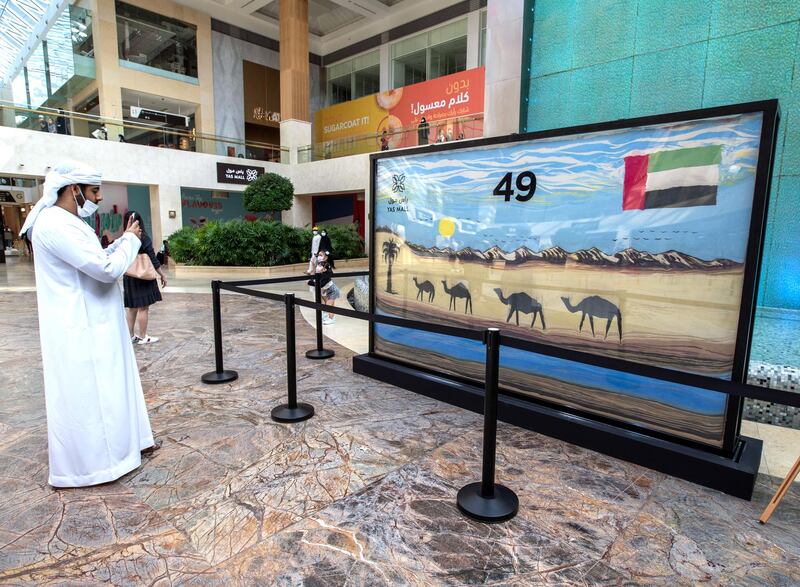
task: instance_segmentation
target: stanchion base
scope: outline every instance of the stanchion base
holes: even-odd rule
[[[238,372],[231,370],[224,370],[220,372],[213,371],[202,375],[201,380],[203,383],[212,384],[220,384],[230,382],[238,379]]]
[[[298,403],[296,408],[291,408],[286,404],[278,406],[271,411],[271,416],[273,420],[287,423],[304,421],[310,418],[314,415],[314,408],[312,405],[304,403]]]
[[[327,349],[314,349],[307,351],[305,356],[310,359],[325,359],[333,357],[335,355],[334,351]]]
[[[494,484],[494,498],[486,498],[481,495],[481,482],[475,482],[465,486],[458,492],[457,499],[458,508],[468,517],[485,522],[501,522],[513,518],[518,512],[519,501],[517,495],[511,490],[504,486],[498,484]]]

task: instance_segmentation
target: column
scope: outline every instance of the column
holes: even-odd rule
[[[390,45],[389,43],[383,43],[379,49],[380,53],[379,70],[380,74],[379,81],[379,90],[382,92],[392,89],[392,67]]]
[[[290,164],[297,164],[297,148],[312,144],[311,125],[309,118],[309,66],[308,43],[308,0],[280,0],[279,26],[280,34],[280,93],[281,121],[280,134],[282,147],[290,148]]]
[[[480,54],[480,11],[473,11],[468,14],[468,22],[467,27],[468,31],[467,42],[467,61],[466,66],[468,70],[479,66]]]
[[[0,126],[5,126],[15,128],[16,124],[14,113],[14,110],[5,108],[1,111],[2,119],[0,119]],[[6,102],[14,103],[13,89],[10,81],[6,84],[0,86],[0,99]]]
[[[92,6],[94,54],[100,115],[104,118],[108,118],[120,120],[123,118],[121,92],[121,81],[118,63],[117,32],[116,13],[114,0],[94,0]],[[109,140],[117,140],[118,134],[124,133],[122,126],[114,125],[106,125]]]
[[[181,189],[179,185],[150,185],[150,204],[152,229],[153,233],[151,237],[155,243],[160,244],[165,239],[182,227]],[[169,218],[169,211],[175,211],[175,218]]]
[[[489,0],[487,10],[487,37],[484,120],[484,136],[498,136],[519,132],[520,101],[521,97],[522,37],[525,0]]]

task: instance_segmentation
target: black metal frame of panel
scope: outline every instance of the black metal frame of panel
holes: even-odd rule
[[[556,405],[506,390],[501,390],[499,419],[551,436],[702,484],[746,499],[750,498],[758,469],[762,442],[739,436],[743,399],[728,395],[722,448],[717,450],[709,446]],[[375,244],[375,185],[377,161],[386,158],[463,149],[604,131],[752,113],[763,114],[740,309],[731,381],[745,383],[753,324],[755,315],[763,242],[779,115],[777,99],[748,103],[536,132],[448,143],[371,155],[371,243]],[[373,324],[369,331],[369,353],[354,358],[354,370],[359,373],[479,412],[482,408],[482,390],[473,382],[408,364],[375,354]],[[370,313],[375,311],[375,251],[370,256]],[[641,366],[637,362],[626,361],[630,374],[639,374]]]

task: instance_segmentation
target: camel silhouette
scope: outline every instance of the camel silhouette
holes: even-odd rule
[[[530,328],[534,327],[537,314],[541,317],[542,329],[546,329],[542,306],[537,300],[526,293],[522,292],[512,293],[508,298],[504,297],[503,293],[501,288],[495,288],[494,290],[503,304],[509,306],[509,310],[506,322],[509,322],[513,314],[515,314],[516,320],[516,324],[519,325],[519,313],[529,314],[533,312],[533,319]]]
[[[612,303],[598,296],[590,296],[585,298],[575,306],[572,305],[568,297],[562,296],[562,300],[568,310],[573,313],[582,312],[582,316],[579,327],[580,332],[585,319],[588,314],[593,337],[595,333],[594,331],[593,318],[596,317],[607,320],[604,339],[607,338],[610,326],[614,317],[618,318],[617,319],[620,341],[622,337],[621,313],[618,307]]]
[[[469,313],[472,314],[472,305],[471,296],[466,286],[460,282],[451,288],[448,288],[446,280],[442,280],[442,285],[443,283],[445,293],[451,295],[449,309],[456,310],[456,298],[465,298],[465,314],[467,313],[467,309],[469,309]]]
[[[421,283],[414,276],[413,281],[415,285],[418,289],[417,300],[424,301],[424,297],[423,293],[428,293],[428,302],[432,302],[435,296],[435,287],[430,281],[426,280]]]

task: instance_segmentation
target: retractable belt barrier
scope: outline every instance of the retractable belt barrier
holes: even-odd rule
[[[213,301],[216,370],[203,375],[201,379],[204,383],[214,384],[230,382],[238,377],[237,371],[224,370],[222,346],[220,290],[281,302],[286,306],[288,402],[272,410],[272,418],[281,422],[297,422],[313,417],[314,409],[310,404],[298,403],[296,398],[295,305],[314,309],[316,314],[317,348],[307,352],[305,356],[315,359],[331,358],[335,353],[322,347],[321,312],[325,312],[362,320],[483,342],[486,348],[483,466],[481,482],[468,484],[459,491],[457,501],[458,508],[468,516],[481,521],[496,522],[510,519],[517,513],[518,500],[513,491],[494,482],[499,381],[500,349],[504,346],[547,356],[674,383],[680,385],[790,406],[800,407],[800,394],[729,381],[707,376],[569,349],[561,348],[502,334],[498,328],[477,329],[449,326],[341,308],[321,303],[319,274],[315,278],[315,302],[296,298],[294,294],[265,292],[248,286],[271,285],[309,280],[308,276],[290,277],[224,282],[217,280],[211,282]],[[370,275],[367,271],[336,273],[337,278]]]

